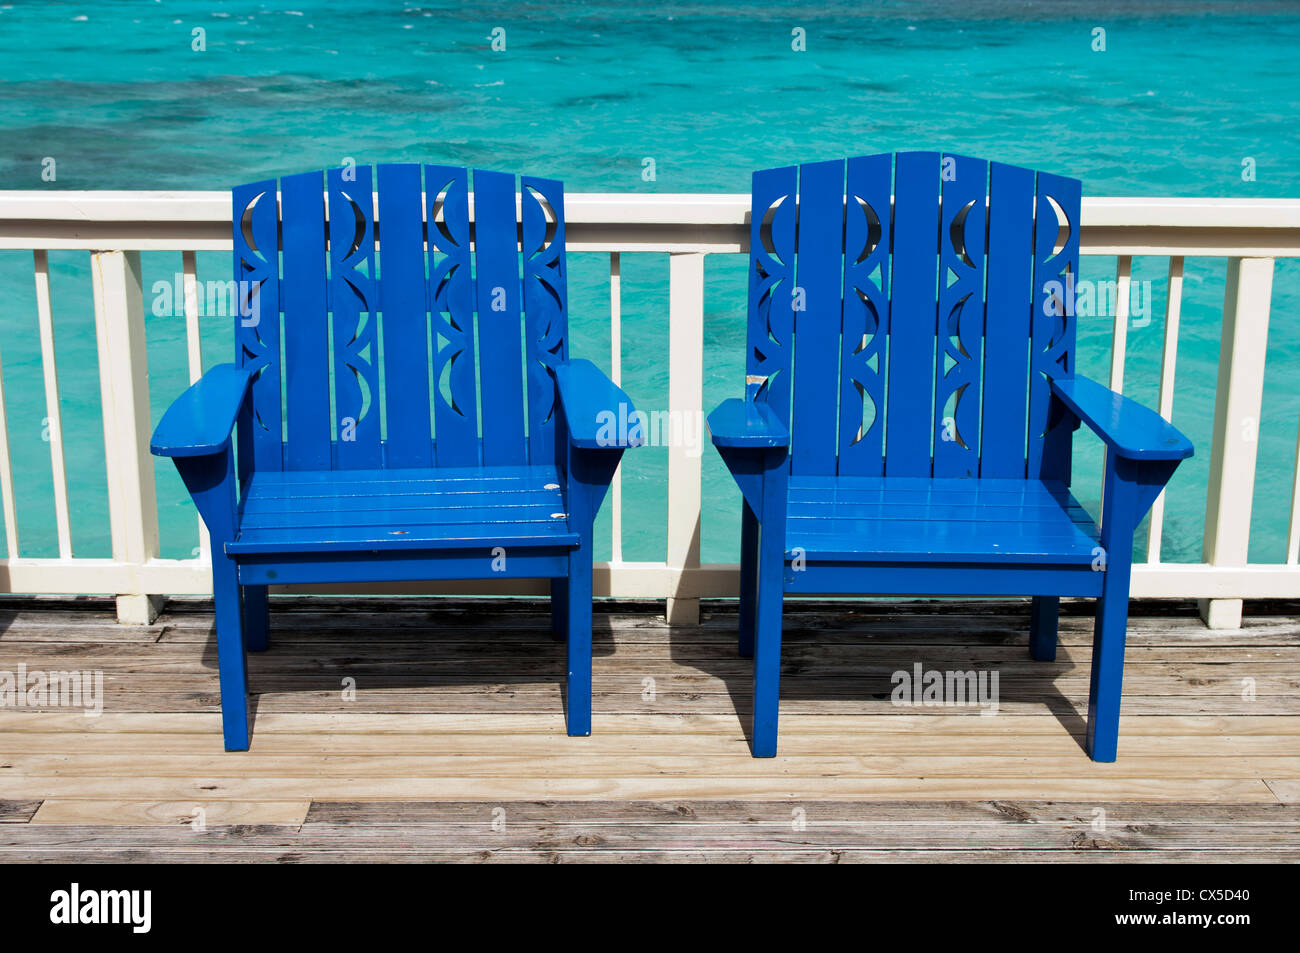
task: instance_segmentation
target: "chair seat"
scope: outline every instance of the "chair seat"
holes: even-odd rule
[[[255,472],[245,498],[236,539],[225,547],[229,554],[479,548],[486,546],[521,547],[577,547],[580,537],[569,529],[558,469],[552,465],[529,466],[330,471]]]
[[[916,562],[1092,564],[1100,541],[1095,523],[1062,483],[1056,481],[903,477],[790,476],[788,492],[787,559],[795,548],[802,548],[808,560],[840,560],[860,562]]]

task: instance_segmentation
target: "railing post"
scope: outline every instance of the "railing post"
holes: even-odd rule
[[[699,432],[703,401],[703,329],[704,253],[672,253],[670,257],[669,328],[669,415],[672,436],[668,448],[667,539],[666,562],[671,569],[699,568],[702,458],[703,434]],[[699,622],[699,597],[691,595],[670,594],[666,600],[666,619],[669,624],[693,625]],[[683,581],[680,575],[676,592],[682,592]]]
[[[151,422],[148,382],[140,256],[136,251],[96,251],[91,254],[93,288],[113,556],[115,561],[140,567],[158,555],[159,539],[153,463],[149,450]],[[143,592],[117,593],[118,622],[144,625],[156,619],[163,597]]]
[[[1252,507],[1274,261],[1270,258],[1231,258],[1228,262],[1204,534],[1203,560],[1213,565],[1238,567],[1247,565]],[[1210,628],[1237,628],[1242,622],[1242,599],[1202,599],[1198,601],[1201,616]]]

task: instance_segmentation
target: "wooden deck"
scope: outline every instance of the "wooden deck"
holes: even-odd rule
[[[0,671],[103,671],[104,711],[98,718],[64,708],[0,707],[0,860],[116,861],[491,860],[1171,861],[1300,860],[1300,605],[1258,607],[1241,631],[1206,631],[1189,605],[1133,606],[1119,762],[1094,765],[1082,751],[1092,621],[1089,603],[1066,606],[1057,663],[1033,663],[1027,656],[1028,603],[789,604],[786,617],[780,757],[755,761],[748,754],[749,663],[735,655],[735,606],[707,604],[700,626],[669,629],[655,604],[602,604],[596,614],[594,734],[568,739],[562,718],[563,646],[550,638],[548,608],[536,602],[288,598],[273,603],[272,649],[249,659],[256,706],[252,750],[234,755],[221,750],[215,648],[209,605],[175,601],[152,627],[119,627],[105,601],[10,599],[0,604]],[[922,668],[999,672],[999,713],[981,716],[979,707],[897,707],[891,702],[892,674]]]

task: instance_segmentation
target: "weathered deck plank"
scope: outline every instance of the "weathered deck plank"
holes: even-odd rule
[[[196,828],[186,822],[152,827],[105,828],[102,824],[0,829],[0,857],[7,859],[116,860],[158,857],[170,860],[468,860],[472,861],[691,860],[809,861],[904,860],[915,862],[1090,860],[1237,862],[1248,860],[1293,861],[1299,857],[1300,807],[1280,804],[1236,804],[1112,802],[1101,811],[1094,802],[1045,803],[1030,801],[848,802],[671,801],[481,802],[315,802],[304,819],[292,824],[247,823]]]
[[[366,798],[396,800],[522,800],[530,798],[621,799],[655,799],[677,796],[700,799],[936,799],[940,800],[981,798],[1047,800],[1082,797],[1100,800],[1200,800],[1273,803],[1279,799],[1260,778],[1190,779],[1080,777],[1076,775],[992,778],[975,775],[947,777],[872,776],[843,777],[797,777],[788,775],[775,777],[661,776],[580,778],[550,777],[371,777],[367,776],[234,778],[205,776],[186,778],[140,775],[69,777],[0,778],[0,797],[11,798],[19,791],[41,790],[42,797],[181,800],[188,799],[272,800]]]
[[[296,827],[303,823],[311,806],[309,799],[244,801],[228,800],[192,801],[160,801],[112,799],[68,799],[46,798],[29,821],[36,825],[85,826],[102,827],[183,826],[195,831],[199,826],[258,825],[276,825]]]

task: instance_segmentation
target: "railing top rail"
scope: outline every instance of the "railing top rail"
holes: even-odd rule
[[[163,250],[229,250],[230,193],[222,191],[28,191],[0,191],[0,248]],[[1082,212],[1082,251],[1086,254],[1300,257],[1300,198],[1084,197]],[[566,220],[571,251],[739,252],[747,250],[750,197],[740,193],[576,193],[566,195]]]
[[[0,221],[41,220],[79,222],[204,222],[229,224],[230,192],[222,191],[108,190],[0,190]],[[1300,198],[1148,197],[1083,197],[1084,226],[1231,227],[1300,228]],[[751,196],[744,193],[663,193],[573,192],[566,194],[566,213],[575,220],[594,223],[620,220],[629,224],[746,224]]]

